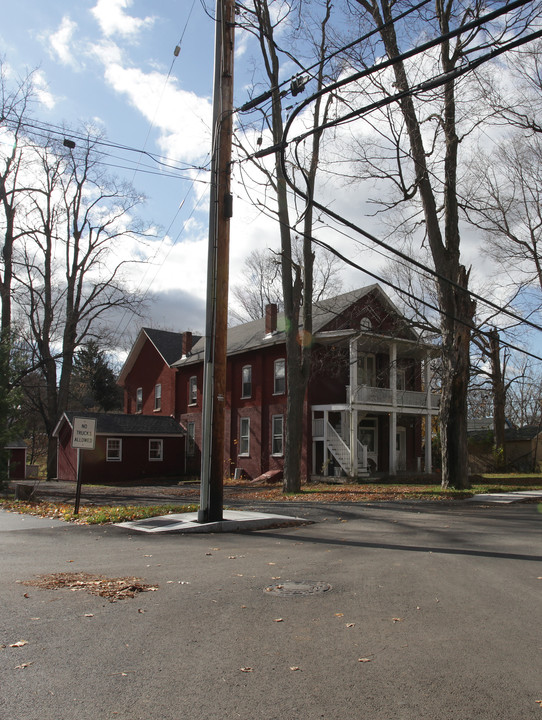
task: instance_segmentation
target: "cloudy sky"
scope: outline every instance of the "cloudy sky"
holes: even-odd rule
[[[152,3],[135,0],[80,0],[75,3],[64,0],[27,0],[4,7],[0,29],[0,53],[14,79],[32,69],[40,103],[34,110],[36,122],[74,127],[86,122],[105,133],[113,147],[108,148],[106,161],[112,172],[127,178],[148,198],[143,215],[159,227],[158,239],[143,251],[147,263],[135,271],[134,284],[154,296],[146,322],[169,329],[204,328],[207,239],[207,203],[214,40],[214,23],[199,0],[156,0]],[[277,247],[278,239],[275,225],[250,205],[240,183],[234,178],[235,199],[231,249],[231,286],[242,281],[242,261],[253,248]],[[246,102],[253,71],[250,38],[238,32],[236,39],[235,104]],[[371,282],[364,275],[345,270],[343,286],[347,289]],[[142,155],[136,150],[146,150],[161,162]],[[206,0],[207,9],[214,12],[214,2]],[[200,171],[188,168],[185,164],[204,167]],[[178,57],[173,56],[176,45],[181,46]],[[130,149],[122,152],[118,144]]]
[[[35,122],[51,127],[91,124],[110,141],[104,158],[111,171],[131,181],[148,199],[141,213],[158,228],[156,240],[138,251],[145,262],[134,270],[132,284],[153,298],[145,323],[168,329],[201,331],[205,324],[205,309],[210,128],[214,41],[213,0],[155,0],[151,3],[140,0],[25,0],[4,6],[0,31],[0,52],[13,79],[33,70],[40,103],[34,109]],[[249,201],[237,170],[233,172],[234,216],[232,221],[230,285],[243,283],[243,260],[251,250],[278,246],[277,225]],[[389,230],[366,201],[371,188],[349,185],[330,177],[322,191],[333,208],[385,239]],[[235,104],[242,105],[250,96],[257,49],[247,34],[236,32]],[[359,242],[321,227],[319,236],[365,267],[382,264],[382,257],[367,252]],[[463,247],[464,263],[476,265],[473,275],[491,273],[479,251],[479,244],[471,241],[467,233]],[[343,274],[344,291],[374,282],[364,273],[345,267]],[[142,322],[128,317],[122,320],[133,336]],[[296,73],[293,63],[284,73]],[[173,51],[179,44],[181,50],[176,58]],[[362,122],[357,132],[364,134]]]

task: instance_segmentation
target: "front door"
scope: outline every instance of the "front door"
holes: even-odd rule
[[[398,425],[396,435],[396,467],[398,471],[406,471],[406,428]]]

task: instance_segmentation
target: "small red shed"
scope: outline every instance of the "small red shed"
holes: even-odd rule
[[[110,482],[120,484],[144,479],[180,475],[184,467],[184,443],[185,431],[173,417],[98,413],[69,411],[63,414],[53,433],[58,440],[58,455],[57,476],[59,480],[75,481],[77,477],[77,450],[72,447],[73,422],[75,417],[96,419],[96,442],[94,450],[81,450],[81,463],[83,482]]]

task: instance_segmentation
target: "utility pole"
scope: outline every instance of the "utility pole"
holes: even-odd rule
[[[223,520],[224,441],[226,389],[227,334],[229,269],[230,220],[232,213],[232,198],[230,189],[232,136],[235,5],[234,0],[216,0],[215,53],[212,142],[212,172],[210,201],[206,325],[202,425],[202,449],[200,507],[198,514],[198,522],[213,522]]]

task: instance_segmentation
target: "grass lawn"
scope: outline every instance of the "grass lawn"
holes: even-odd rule
[[[359,503],[404,500],[451,501],[464,499],[477,494],[510,492],[524,490],[542,490],[542,474],[486,474],[471,478],[471,488],[461,490],[449,489],[443,490],[440,485],[429,484],[421,478],[411,478],[406,482],[370,482],[346,484],[324,483],[304,484],[298,493],[284,493],[280,483],[274,486],[256,486],[246,482],[237,481],[226,485],[224,493],[225,505],[230,499],[253,502],[355,502]],[[98,506],[81,504],[79,516],[75,516],[72,503],[34,502],[0,498],[0,508],[10,511],[60,519],[81,524],[102,524],[129,521],[173,513],[192,512],[198,510],[199,489],[195,487],[187,489],[183,487],[182,494],[178,504],[126,505],[119,497],[119,504]],[[133,484],[130,489],[133,494],[134,488]]]

